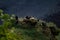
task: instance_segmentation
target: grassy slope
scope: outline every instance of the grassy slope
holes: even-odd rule
[[[20,22],[17,24],[15,24],[15,20],[16,21],[13,17],[13,19],[10,19],[10,15],[6,14],[5,14],[1,16],[0,14],[0,19],[3,19],[3,23],[4,24],[0,25],[0,40],[50,40],[50,36],[51,36],[49,33],[49,31],[48,29],[46,33],[49,34],[48,36],[45,36],[47,35],[42,32],[44,29],[42,29],[43,25],[40,25],[43,23],[41,22],[46,23],[47,28],[48,27],[52,26],[56,26],[56,25],[50,22],[48,23],[41,20],[37,22],[38,23],[34,26],[30,25],[32,24],[27,23],[27,24],[23,22],[22,23]],[[60,34],[57,36],[58,40],[60,40]],[[1,10],[0,12],[1,14]],[[2,10],[2,12],[3,12],[3,11]],[[4,36],[1,36],[2,35]],[[48,32],[48,33],[47,33],[47,32]]]

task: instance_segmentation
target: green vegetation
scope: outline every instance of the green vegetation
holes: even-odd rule
[[[17,24],[16,23],[15,15],[10,15],[6,13],[3,14],[3,10],[0,9],[0,19],[2,21],[2,24],[0,25],[0,40],[56,40],[56,39],[59,40],[60,39],[60,33],[59,32],[60,32],[60,29],[59,28],[57,28],[57,26],[54,23],[51,22],[45,22],[45,21],[39,20],[38,22],[37,20],[29,20],[30,22],[26,23],[22,21],[24,18],[19,18],[20,19]],[[51,29],[50,28],[55,28],[55,30],[53,29],[55,33],[54,35],[51,33]],[[34,24],[35,21],[37,22],[35,25],[31,25],[31,24]],[[59,33],[59,34],[58,33]],[[58,34],[58,35],[57,35]]]

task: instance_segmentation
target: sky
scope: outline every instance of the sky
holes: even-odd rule
[[[60,0],[0,0],[0,8],[4,10],[6,12],[10,14],[14,14],[20,17],[29,16],[34,16],[39,18],[43,18],[47,15],[52,14],[52,13],[57,11],[55,11],[56,7],[56,6],[59,1]]]

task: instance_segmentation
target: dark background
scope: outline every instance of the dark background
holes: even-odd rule
[[[23,17],[25,16],[28,15],[28,16],[34,16],[40,19],[43,19],[47,21],[53,21],[54,23],[56,23],[57,25],[60,24],[60,0],[0,0],[0,9],[3,9],[6,13],[9,13],[9,14],[14,14],[20,17]],[[59,23],[57,24],[57,23]],[[60,25],[59,26],[60,26]]]

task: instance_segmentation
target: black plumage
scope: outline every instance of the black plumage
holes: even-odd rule
[[[15,16],[16,22],[17,25],[18,23],[18,16]]]

